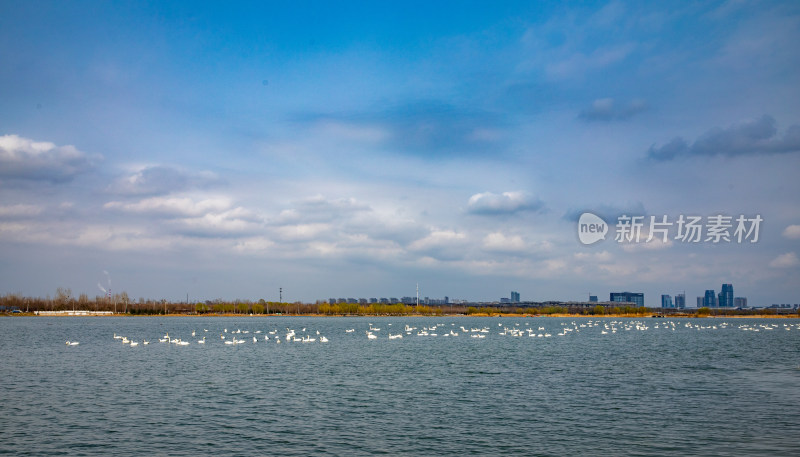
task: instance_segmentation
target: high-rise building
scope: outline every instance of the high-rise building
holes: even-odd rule
[[[718,306],[722,308],[734,308],[734,297],[732,284],[722,284],[722,288],[720,293],[718,296]]]
[[[515,291],[511,291],[511,294],[510,301],[514,303],[519,303],[520,301],[520,295],[519,293]]]
[[[745,297],[735,297],[734,300],[734,307],[737,308],[747,308],[747,298]]]
[[[661,308],[672,308],[674,307],[672,298],[670,295],[666,294],[662,294],[661,297]]]
[[[706,290],[705,295],[703,299],[703,307],[713,308],[717,308],[717,296],[714,290]]]
[[[596,295],[590,295],[589,298],[589,302],[598,302],[598,296]]]
[[[610,295],[610,301],[615,302],[623,302],[632,303],[638,307],[644,307],[644,302],[643,293],[619,292],[618,293],[612,292]]]
[[[696,307],[699,308],[703,307],[704,305],[704,297],[698,296],[697,299]]]
[[[677,294],[675,297],[675,307],[679,309],[685,309],[686,307],[685,293],[681,293],[683,294]]]

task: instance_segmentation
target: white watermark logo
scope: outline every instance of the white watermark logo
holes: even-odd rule
[[[585,245],[590,245],[602,240],[604,240],[609,229],[608,225],[602,218],[592,213],[586,212],[580,215],[578,223],[578,236],[581,243]]]
[[[615,229],[615,240],[619,243],[650,243],[654,241],[666,243],[670,240],[686,243],[710,242],[714,244],[734,242],[738,244],[745,242],[756,243],[759,238],[760,223],[764,220],[759,214],[751,218],[741,214],[736,218],[719,214],[706,217],[680,214],[674,221],[670,221],[668,215],[658,216],[622,215],[618,217]],[[600,217],[592,213],[586,212],[581,215],[578,222],[578,237],[582,244],[589,245],[605,239],[609,228],[607,223]]]

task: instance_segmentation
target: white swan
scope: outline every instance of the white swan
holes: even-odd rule
[[[66,341],[66,345],[69,346],[75,346],[79,344],[79,342],[76,342]]]

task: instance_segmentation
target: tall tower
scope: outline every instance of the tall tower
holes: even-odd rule
[[[718,307],[734,308],[734,296],[732,284],[722,284],[721,292],[718,297]]]

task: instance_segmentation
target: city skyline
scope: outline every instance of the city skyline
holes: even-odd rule
[[[623,291],[641,292],[650,305],[685,290],[689,305],[708,288],[732,283],[751,304],[796,303],[800,294],[800,87],[795,79],[800,69],[800,4],[785,1],[628,3],[619,1],[470,3],[440,2],[433,4],[348,2],[299,8],[286,4],[226,5],[209,2],[130,3],[45,1],[0,3],[0,54],[4,67],[0,81],[0,294],[53,295],[60,286],[93,296],[108,288],[135,297],[213,299],[279,299],[309,302],[328,297],[407,295],[420,283],[420,293],[431,297],[458,296],[486,302],[517,291],[524,300],[581,301]],[[588,212],[609,226],[606,235],[587,225],[588,245],[579,239],[578,219]],[[705,231],[696,241],[677,237],[683,218],[697,217]],[[613,227],[619,220],[642,220],[641,242],[631,241]],[[739,218],[759,222],[758,238],[734,239]],[[730,240],[706,236],[730,222]],[[670,233],[657,231],[651,221],[670,221]]]

